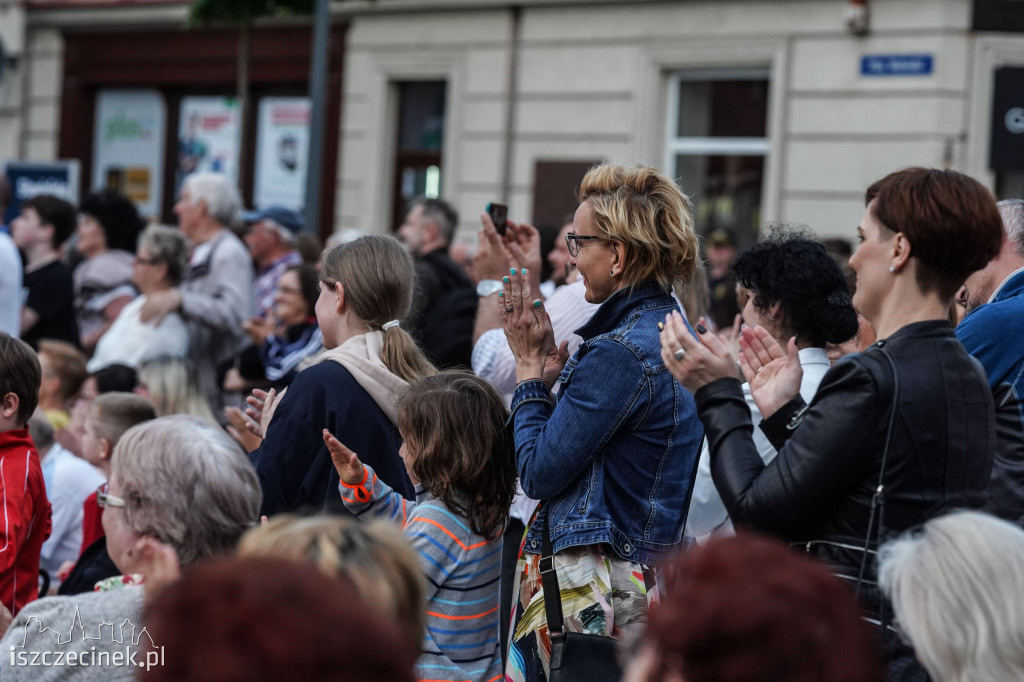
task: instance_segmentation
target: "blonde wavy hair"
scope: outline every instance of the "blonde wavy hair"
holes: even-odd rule
[[[411,307],[415,277],[413,262],[408,253],[396,239],[390,236],[370,235],[332,247],[324,252],[321,263],[320,280],[330,288],[339,282],[343,285],[347,302],[358,319],[374,330],[384,331],[381,360],[392,373],[406,381],[410,381],[435,374],[437,370],[422,353],[410,335],[398,326],[382,329],[387,322],[405,318]]]
[[[605,164],[593,167],[582,180],[579,195],[580,202],[590,201],[598,234],[608,241],[618,242],[624,246],[622,278],[629,288],[652,278],[667,292],[675,284],[689,281],[696,266],[699,250],[690,201],[673,180],[654,168],[640,165],[632,166]]]
[[[350,518],[333,516],[300,517],[286,514],[276,516],[264,525],[252,529],[243,536],[238,548],[239,556],[276,557],[311,563],[321,572],[332,577],[343,576],[349,579],[365,602],[394,618],[416,651],[420,649],[425,629],[425,580],[417,558],[409,542],[395,526],[382,521],[363,523]]]

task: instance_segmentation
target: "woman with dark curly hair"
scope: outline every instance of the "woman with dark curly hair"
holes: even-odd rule
[[[857,316],[849,297],[845,275],[823,245],[800,233],[777,230],[742,254],[733,265],[740,301],[746,300],[742,313],[744,324],[750,328],[760,325],[783,347],[795,335],[803,375],[799,394],[806,402],[810,402],[830,365],[825,348],[827,343],[842,343],[854,336],[858,329]],[[732,525],[727,511],[711,477],[710,451],[704,444],[685,528],[687,537],[701,539],[715,532],[731,533]],[[742,390],[754,424],[753,437],[758,453],[766,465],[776,457],[776,450],[760,428],[761,415],[751,395],[749,383],[743,383]]]
[[[82,201],[76,234],[78,239],[77,248],[85,259],[73,272],[76,317],[82,346],[87,353],[91,353],[99,340],[110,327],[124,306],[138,294],[132,285],[134,253],[139,234],[145,225],[133,203],[115,190],[107,189],[91,193]]]

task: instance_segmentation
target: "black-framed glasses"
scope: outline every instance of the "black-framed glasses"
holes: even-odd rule
[[[156,259],[150,258],[145,258],[138,256],[135,257],[135,262],[142,265],[148,266],[152,266],[157,264],[161,262]]]
[[[97,490],[97,505],[101,508],[110,507],[125,508],[126,504],[125,500],[119,497],[109,494],[108,489],[108,484],[104,482]]]
[[[580,235],[573,232],[568,232],[565,237],[570,256],[577,257],[581,247],[581,242],[589,240],[602,240],[602,237],[596,236],[592,236]]]

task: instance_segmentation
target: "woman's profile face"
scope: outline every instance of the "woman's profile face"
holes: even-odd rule
[[[578,269],[583,278],[585,287],[585,298],[589,303],[601,304],[620,287],[610,273],[615,260],[615,254],[610,243],[602,240],[584,240],[578,242],[579,248],[578,254],[570,260],[570,265]],[[573,233],[582,236],[600,236],[594,221],[592,206],[589,201],[584,201],[575,212],[573,223]]]
[[[848,262],[856,275],[856,292],[853,298],[853,306],[869,320],[875,319],[882,303],[888,293],[892,289],[893,275],[889,270],[893,257],[891,244],[894,233],[882,226],[874,217],[874,200],[868,205],[857,231],[859,245]]]
[[[320,280],[319,285],[320,292],[315,307],[315,313],[322,336],[324,347],[328,349],[335,348],[338,344],[334,328],[339,316],[337,311],[338,295],[336,288],[331,288],[324,282]]]
[[[278,318],[285,325],[290,326],[302,323],[308,318],[310,313],[307,309],[307,305],[302,293],[301,283],[298,274],[294,271],[286,271],[280,278],[275,299],[275,307]]]

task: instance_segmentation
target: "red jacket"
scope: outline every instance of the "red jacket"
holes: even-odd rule
[[[0,602],[14,614],[38,596],[39,562],[42,544],[50,534],[50,506],[47,499],[39,457],[27,429],[20,429],[0,433],[0,534]]]

